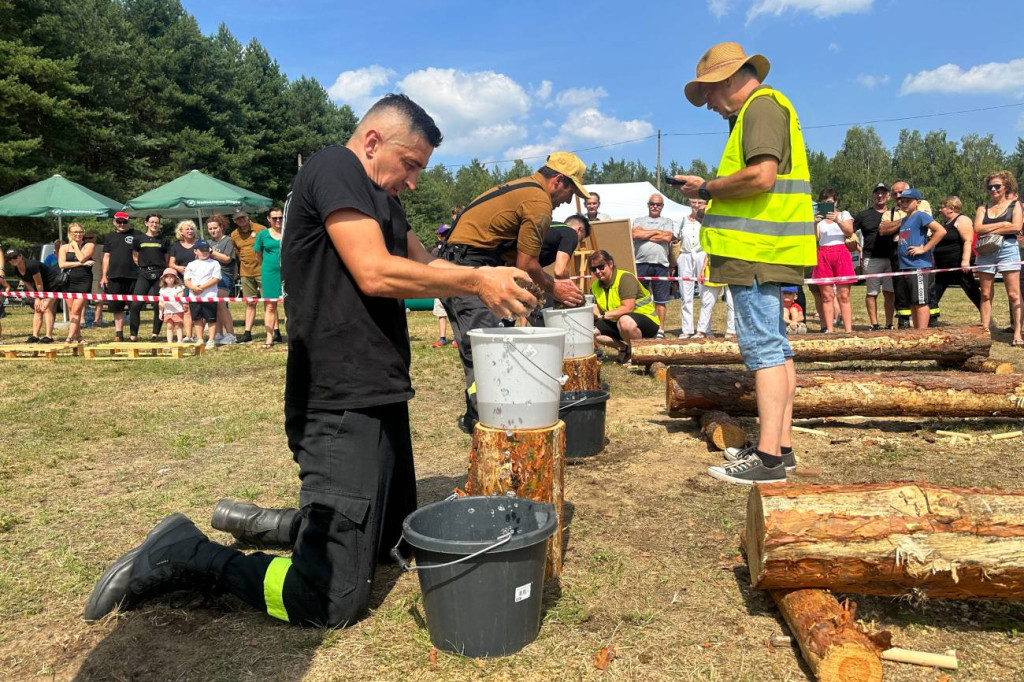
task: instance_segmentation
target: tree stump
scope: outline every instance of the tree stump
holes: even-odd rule
[[[827,588],[836,591],[892,596],[916,593],[930,598],[1024,600],[1024,492],[949,487],[901,482],[836,485],[788,484],[784,486],[755,486],[748,497],[745,543],[752,584],[759,589]]]
[[[545,575],[550,580],[560,577],[562,567],[563,535],[565,424],[560,420],[556,425],[544,429],[512,430],[497,429],[477,424],[473,432],[466,489],[470,495],[503,495],[512,491],[515,496],[554,504],[558,517],[557,532],[549,539]]]
[[[935,328],[877,331],[862,331],[847,333],[798,335],[788,338],[796,362],[839,362],[855,360],[885,361],[926,360],[960,363],[973,356],[988,357],[992,338],[978,325]],[[632,342],[632,363],[640,365],[662,362],[668,365],[682,365],[701,366],[725,364],[741,364],[742,360],[737,342],[716,338],[695,339],[643,339]]]
[[[569,378],[562,387],[562,391],[601,391],[601,383],[600,372],[601,364],[596,355],[593,354],[579,358],[563,358],[563,373]]]
[[[843,415],[928,417],[933,416],[968,417],[1001,416],[1024,416],[1024,375],[999,375],[953,372],[894,372],[802,371],[795,376],[797,382],[793,416],[799,418]],[[706,410],[727,410],[731,416],[757,416],[754,374],[742,370],[670,367],[666,386],[666,404],[670,417],[694,417]]]
[[[746,443],[747,435],[744,429],[726,413],[715,410],[703,412],[700,418],[701,432],[707,441],[720,450],[724,450],[728,447],[743,447]]]
[[[772,590],[770,594],[781,612],[805,660],[819,682],[881,682],[883,669],[879,654],[882,647],[873,642],[855,623],[856,604],[848,603],[844,607],[828,590],[802,589],[798,590]]]

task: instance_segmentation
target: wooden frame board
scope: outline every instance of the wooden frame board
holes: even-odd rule
[[[591,224],[591,240],[594,245],[595,250],[605,250],[611,255],[615,262],[617,268],[636,274],[636,267],[631,225],[628,219],[617,219],[616,220],[596,221]]]

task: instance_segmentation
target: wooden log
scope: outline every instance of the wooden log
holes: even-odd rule
[[[666,381],[668,367],[665,363],[659,362],[653,362],[648,367],[648,371],[654,378],[660,382]]]
[[[837,591],[891,596],[913,594],[930,598],[1024,600],[1024,492],[947,487],[903,482],[886,482],[869,484],[821,485],[791,483],[784,486],[755,486],[748,498],[745,544],[752,583],[758,589],[826,588]]]
[[[563,374],[569,378],[562,387],[562,391],[601,391],[600,362],[595,353],[581,358],[563,358]]]
[[[563,535],[565,424],[560,420],[556,425],[545,429],[517,430],[497,429],[477,424],[473,433],[465,491],[472,495],[503,495],[512,491],[515,496],[554,504],[558,515],[558,529],[549,541],[545,573],[548,580],[560,577],[563,557]]]
[[[936,328],[855,332],[824,335],[814,334],[793,336],[788,339],[797,362],[837,362],[857,360],[885,361],[924,360],[938,360],[960,363],[973,356],[988,356],[991,345],[991,336],[977,324]],[[738,343],[717,338],[695,339],[645,339],[632,342],[632,362],[643,366],[658,361],[670,365],[691,365],[742,364]]]
[[[799,418],[845,415],[930,417],[935,416],[968,417],[1001,416],[1024,416],[1024,375],[1000,375],[946,372],[891,372],[801,371],[796,376],[797,382],[793,416]],[[695,416],[705,410],[727,410],[731,416],[753,416],[757,414],[754,374],[739,370],[670,367],[666,384],[666,406],[671,417]]]
[[[726,413],[715,410],[703,412],[700,418],[702,434],[706,440],[720,450],[724,450],[728,447],[743,447],[746,443],[747,435],[744,429]]]
[[[879,656],[880,648],[855,623],[856,605],[848,602],[844,607],[828,590],[800,589],[796,590],[772,590],[770,594],[781,612],[809,667],[820,682],[880,682],[882,678],[882,664]]]
[[[880,658],[884,661],[889,661],[905,663],[921,666],[956,670],[959,666],[955,650],[947,650],[945,654],[939,654],[905,649],[897,647],[892,647],[881,651]],[[790,636],[782,635],[775,635],[770,638],[769,643],[775,647],[792,647],[795,643]]]
[[[970,372],[1006,375],[1015,373],[1015,369],[1013,364],[1008,362],[1003,362],[980,356],[972,356],[961,361],[959,360],[940,360],[936,363],[942,368],[947,369],[957,369]]]

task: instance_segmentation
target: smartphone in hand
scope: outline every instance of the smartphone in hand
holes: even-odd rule
[[[835,212],[835,203],[830,201],[823,201],[818,203],[818,215],[826,216],[830,213]]]
[[[663,179],[667,184],[678,187],[684,185],[685,183],[677,179],[673,176],[665,174]]]

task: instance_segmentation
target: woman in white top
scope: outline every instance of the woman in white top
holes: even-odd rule
[[[837,302],[841,314],[844,330],[850,333],[853,329],[850,289],[856,278],[850,252],[844,241],[854,233],[853,218],[848,211],[839,211],[836,190],[827,187],[819,195],[819,206],[815,220],[818,243],[818,263],[812,274],[813,278],[833,278],[832,282],[811,286],[823,332],[830,333],[834,331],[835,307]],[[831,202],[831,208],[826,204],[823,211],[823,202]]]

